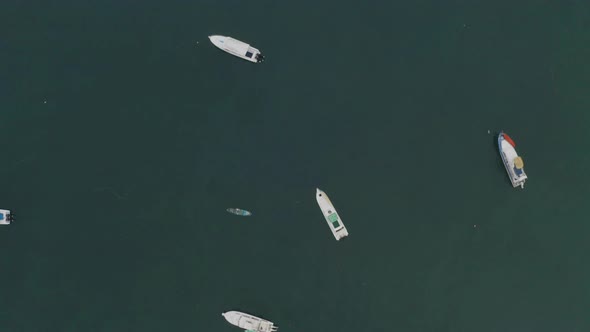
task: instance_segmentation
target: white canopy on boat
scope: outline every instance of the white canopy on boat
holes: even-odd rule
[[[234,39],[230,37],[229,36],[225,42],[226,47],[232,51],[236,53],[241,55],[245,55],[248,50],[250,46],[250,45]]]

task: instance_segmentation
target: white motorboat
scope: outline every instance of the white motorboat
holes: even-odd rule
[[[278,330],[278,327],[271,322],[248,314],[237,311],[229,311],[221,314],[230,324],[231,324],[244,329],[250,332],[274,332]]]
[[[13,216],[10,210],[0,209],[0,225],[9,225],[13,220]]]
[[[524,188],[524,186],[527,176],[524,170],[524,163],[521,157],[517,153],[515,149],[515,143],[508,135],[502,132],[498,136],[498,145],[500,154],[513,187],[519,187]]]
[[[348,232],[338,214],[332,203],[326,194],[321,189],[316,189],[316,199],[325,218],[333,234],[337,241],[344,237],[348,236]]]
[[[238,57],[255,63],[259,63],[263,61],[264,57],[259,50],[253,47],[248,44],[230,37],[218,35],[209,36],[210,41],[217,47],[222,50]]]

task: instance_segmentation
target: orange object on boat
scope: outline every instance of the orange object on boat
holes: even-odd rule
[[[504,133],[503,136],[506,141],[513,147],[515,148],[516,147],[515,143],[508,135]]]

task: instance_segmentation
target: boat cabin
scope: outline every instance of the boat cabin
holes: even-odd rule
[[[336,229],[341,226],[340,225],[338,221],[338,217],[337,213],[333,212],[330,210],[328,210],[329,215],[328,218],[335,230]]]

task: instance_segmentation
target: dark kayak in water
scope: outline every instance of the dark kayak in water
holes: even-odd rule
[[[228,208],[226,211],[233,214],[241,216],[250,216],[253,214],[250,212],[242,209],[236,208]]]

